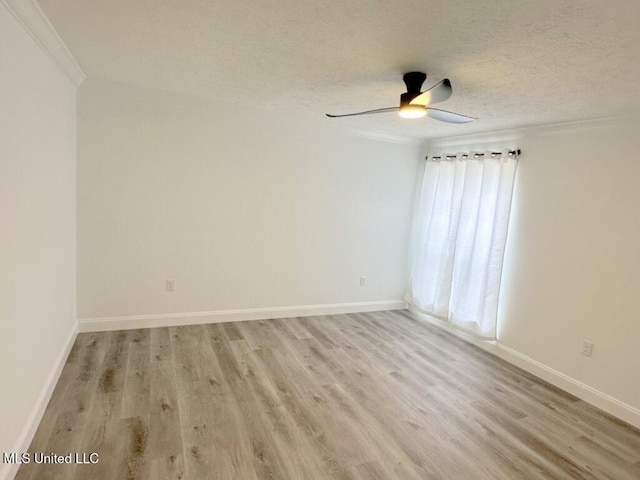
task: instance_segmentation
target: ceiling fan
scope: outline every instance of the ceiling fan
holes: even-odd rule
[[[433,108],[430,105],[447,100],[452,95],[452,88],[449,79],[444,79],[424,92],[420,91],[422,85],[426,79],[426,74],[422,72],[409,72],[403,75],[403,80],[407,89],[406,93],[400,94],[400,106],[375,109],[354,113],[335,115],[326,113],[326,117],[335,118],[390,112],[397,111],[401,117],[410,119],[421,118],[428,115],[431,118],[450,123],[468,123],[476,118],[444,110]]]

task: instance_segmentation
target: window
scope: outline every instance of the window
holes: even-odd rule
[[[449,321],[454,325],[484,338],[495,338],[499,290],[515,172],[517,163],[517,152],[513,151],[506,154],[488,154],[451,156],[429,160],[426,165],[416,226],[417,243],[413,260],[408,299],[418,310]]]

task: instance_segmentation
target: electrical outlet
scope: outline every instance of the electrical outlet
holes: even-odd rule
[[[366,286],[367,277],[365,276],[361,276],[360,279],[360,286],[362,287]]]
[[[592,353],[593,347],[594,346],[592,342],[585,340],[583,340],[582,345],[581,354],[588,357],[591,357]]]
[[[166,291],[169,292],[174,292],[175,290],[175,280],[171,279],[167,279],[169,280],[166,280]]]

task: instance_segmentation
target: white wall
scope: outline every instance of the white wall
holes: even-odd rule
[[[0,151],[0,358],[0,452],[11,452],[24,447],[23,443],[28,440],[49,386],[55,379],[56,370],[76,329],[75,312],[75,88],[1,2],[0,5]],[[11,467],[0,464],[0,478],[9,474]]]
[[[294,116],[285,119],[281,112],[266,111],[118,84],[89,80],[79,89],[78,107],[78,318],[88,318],[400,300],[406,287],[408,235],[419,155],[417,147],[344,135],[335,130],[331,120]],[[165,279],[176,280],[176,292],[165,292]],[[359,287],[360,275],[367,275],[367,287]]]
[[[640,357],[638,343],[640,332],[640,164],[638,158],[638,121],[631,121],[573,128],[546,129],[547,133],[526,135],[521,143],[524,153],[518,168],[501,295],[498,338],[502,344],[527,357],[635,408],[640,410]],[[588,358],[579,354],[583,338],[594,342],[593,356]]]

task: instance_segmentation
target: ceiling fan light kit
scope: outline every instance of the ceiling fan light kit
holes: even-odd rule
[[[403,106],[399,108],[398,113],[400,117],[408,119],[412,119],[421,118],[427,115],[427,111],[425,107],[418,105],[412,105],[408,104]]]
[[[452,95],[452,88],[449,79],[444,79],[424,92],[421,92],[422,85],[426,79],[426,74],[422,72],[409,72],[403,75],[403,80],[408,90],[400,96],[400,103],[399,107],[388,107],[341,115],[326,114],[327,117],[334,118],[381,113],[393,111],[397,111],[400,116],[407,119],[414,119],[421,118],[428,115],[431,118],[449,123],[467,123],[472,121],[476,118],[443,110],[431,108],[430,105],[447,100]]]

